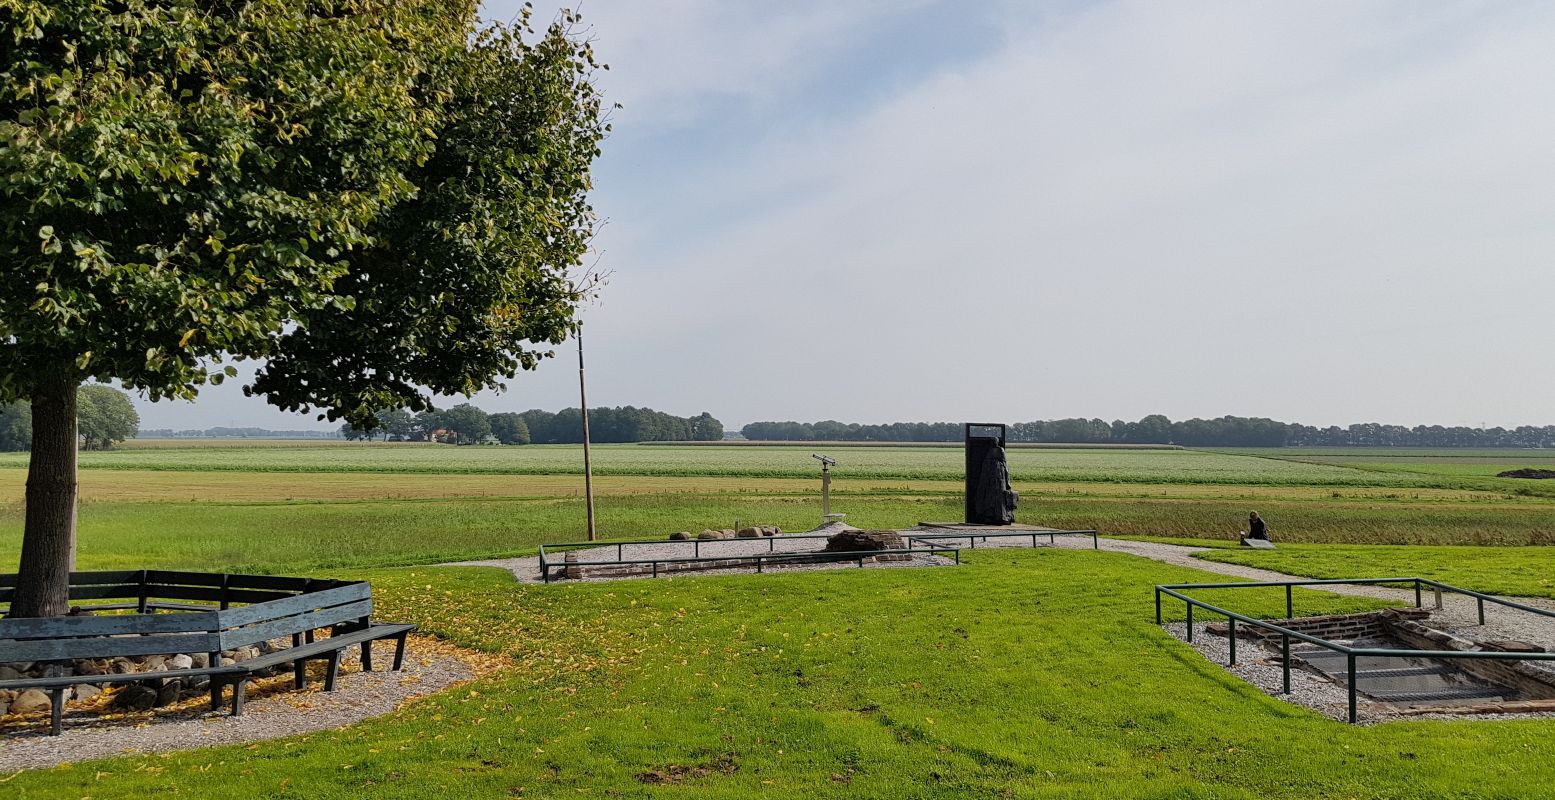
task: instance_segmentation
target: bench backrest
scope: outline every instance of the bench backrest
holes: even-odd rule
[[[212,603],[207,610],[184,610],[163,614],[151,613],[0,620],[0,662],[53,660],[178,653],[211,653],[335,625],[353,626],[368,621],[372,608],[370,585],[364,581],[351,582],[302,578],[146,570],[142,571],[71,573],[71,599],[135,601],[95,607],[156,611],[158,599]],[[9,603],[15,592],[15,575],[0,575],[0,602]],[[230,608],[231,603],[250,604]]]

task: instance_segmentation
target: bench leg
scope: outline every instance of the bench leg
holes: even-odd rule
[[[361,643],[361,658],[362,668],[364,672],[370,672],[373,670],[372,663],[372,641],[368,640]]]
[[[234,682],[234,686],[231,715],[235,717],[242,715],[247,681],[243,676],[238,676]]]
[[[395,655],[393,663],[393,671],[400,671],[402,666],[406,645],[407,633],[403,632],[396,636],[397,642]]]
[[[220,675],[212,675],[209,682],[210,698],[210,709],[213,711],[220,709],[222,705],[223,682]]]
[[[340,655],[340,650],[332,650],[328,656],[327,667],[324,690],[328,692],[334,691],[338,670]]]
[[[67,686],[54,689],[51,699],[51,735],[56,736],[62,734],[62,718],[65,693],[70,690]]]
[[[294,687],[299,690],[307,688],[308,680],[306,670],[306,663],[305,659],[298,659],[293,662],[294,680]]]

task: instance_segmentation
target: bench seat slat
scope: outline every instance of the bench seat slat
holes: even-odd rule
[[[230,674],[245,671],[241,668],[233,665],[224,666],[138,673],[64,676],[48,678],[14,679],[0,682],[0,689],[51,688],[84,684],[129,683],[143,681],[172,679],[199,676]]]
[[[415,630],[417,625],[408,623],[376,623],[364,629],[317,640],[312,643],[281,649],[269,654],[233,665],[247,671],[255,671],[305,658],[310,658],[367,641],[372,641]]]

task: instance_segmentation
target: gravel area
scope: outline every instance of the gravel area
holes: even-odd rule
[[[1478,625],[1478,604],[1468,596],[1427,591],[1424,595],[1424,606],[1433,612],[1428,625],[1470,640],[1509,639],[1530,642],[1555,650],[1555,619],[1491,604],[1486,605],[1486,625]],[[1193,556],[1209,548],[1101,538],[1101,550],[1127,553],[1171,564],[1253,581],[1300,580],[1304,578],[1247,566],[1203,560]],[[1323,677],[1301,670],[1292,670],[1292,696],[1282,698],[1307,706],[1335,719],[1347,719],[1347,690]],[[1242,663],[1226,669],[1271,695],[1281,696],[1282,672],[1278,656],[1249,641],[1238,643]],[[1413,588],[1337,584],[1312,588],[1343,595],[1376,598],[1414,605]],[[1212,662],[1224,666],[1230,651],[1226,637],[1208,634],[1196,625],[1194,647]],[[1362,723],[1401,718],[1393,709],[1360,698],[1357,713]],[[1555,611],[1555,601],[1542,598],[1508,598],[1529,606]],[[1551,714],[1481,714],[1474,719],[1555,717]],[[1176,637],[1185,640],[1185,625],[1175,622],[1164,627]],[[1531,667],[1555,673],[1555,662],[1525,661]],[[1081,547],[1079,540],[1059,540],[1059,547]],[[1453,715],[1417,714],[1408,718],[1439,718]]]
[[[151,712],[111,712],[67,708],[61,736],[47,736],[47,712],[7,726],[5,738],[0,740],[0,773],[134,753],[151,753],[271,739],[346,726],[394,711],[408,701],[475,677],[475,669],[459,657],[454,649],[426,637],[412,637],[401,672],[379,671],[363,673],[355,657],[344,658],[335,693],[322,692],[322,671],[303,692],[292,689],[291,675],[264,680],[247,691],[243,716],[233,718],[224,711],[209,711],[208,698],[188,700],[176,706]],[[375,650],[375,664],[392,665],[394,642],[380,642]]]
[[[825,539],[780,535],[773,537],[695,541],[669,541],[619,545],[611,544],[593,548],[575,550],[580,561],[613,561],[618,558],[635,559],[703,557],[736,558],[773,553],[819,553],[825,545]],[[519,583],[542,583],[538,556],[516,558],[455,562],[439,566],[490,566],[508,569]],[[923,554],[901,561],[865,562],[863,569],[871,569],[954,565],[952,557]],[[763,566],[763,572],[811,571],[860,568],[856,560],[789,564],[768,564]],[[680,572],[660,572],[661,578],[727,574],[754,574],[755,566],[751,565]],[[566,582],[594,582],[651,578],[645,575],[594,575]],[[801,535],[824,535],[849,528],[836,524]],[[902,532],[910,534],[914,529]]]
[[[1346,688],[1293,663],[1291,675],[1291,694],[1283,694],[1283,673],[1280,654],[1249,640],[1238,637],[1238,664],[1228,666],[1229,640],[1226,636],[1208,633],[1205,625],[1195,624],[1194,640],[1190,645],[1208,660],[1271,696],[1307,707],[1329,718],[1340,721],[1348,721],[1348,692]],[[1404,714],[1385,704],[1371,701],[1363,694],[1357,697],[1357,723],[1366,724],[1405,719],[1463,719],[1464,715],[1456,714],[1418,713]],[[1477,720],[1555,718],[1555,713],[1521,713],[1517,714],[1475,714],[1471,718]],[[1169,623],[1163,626],[1172,636],[1186,643],[1186,624]]]

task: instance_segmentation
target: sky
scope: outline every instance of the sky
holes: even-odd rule
[[[591,199],[603,223],[591,259],[612,276],[600,300],[584,310],[590,406],[641,405],[686,416],[708,410],[732,429],[753,420],[934,421],[1256,416],[1321,425],[1374,421],[1409,425],[1555,424],[1548,320],[1555,305],[1555,4],[1532,2],[959,2],[843,0],[585,0],[581,12],[597,53],[611,68],[596,79],[615,109]],[[139,403],[144,427],[335,427],[246,398],[230,383],[192,402]],[[577,404],[577,360],[570,343],[551,361],[472,401],[490,412]],[[519,2],[487,0],[488,19],[511,19]],[[537,18],[549,19],[556,6],[536,2]]]

